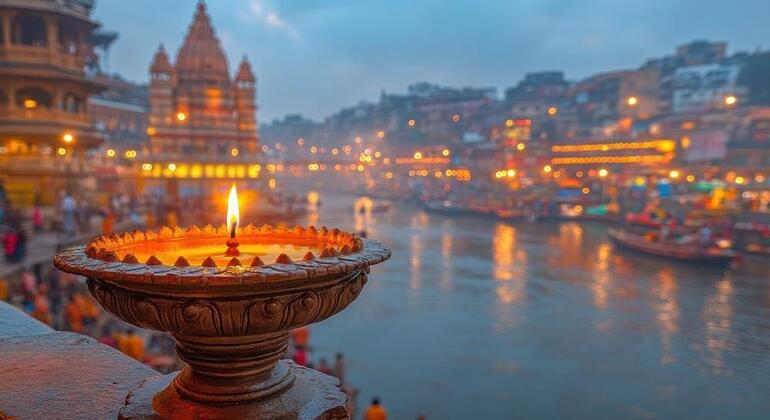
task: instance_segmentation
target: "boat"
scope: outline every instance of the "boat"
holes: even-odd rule
[[[613,242],[620,246],[648,254],[690,262],[704,263],[724,265],[728,264],[738,257],[738,253],[728,247],[712,246],[706,246],[706,247],[691,243],[683,244],[672,242],[653,241],[642,235],[632,233],[627,230],[619,228],[610,228],[608,231],[609,236]]]

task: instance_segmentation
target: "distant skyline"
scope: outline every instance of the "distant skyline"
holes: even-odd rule
[[[208,0],[207,7],[230,64],[231,74],[243,54],[248,55],[258,79],[259,120],[263,123],[294,112],[319,120],[343,107],[378,99],[381,90],[404,93],[408,84],[424,81],[451,86],[497,87],[499,91],[516,84],[525,73],[544,70],[563,70],[569,79],[576,80],[598,72],[637,67],[647,59],[672,54],[676,46],[698,39],[728,42],[729,52],[761,49],[770,44],[769,1],[750,0],[718,1],[690,0],[653,0],[632,2],[609,0],[367,0]],[[111,49],[109,70],[135,82],[146,82],[151,57],[162,42],[174,58],[191,21],[197,0],[153,0],[112,1],[98,0],[94,15],[106,30],[119,31],[120,37]]]

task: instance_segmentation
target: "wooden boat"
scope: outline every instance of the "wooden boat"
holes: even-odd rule
[[[642,235],[632,233],[624,229],[616,228],[611,228],[607,230],[610,237],[616,244],[624,247],[648,254],[690,262],[727,265],[734,259],[738,257],[738,253],[730,249],[720,248],[715,246],[703,247],[697,244],[680,244],[669,242],[663,242],[651,241],[647,239]]]

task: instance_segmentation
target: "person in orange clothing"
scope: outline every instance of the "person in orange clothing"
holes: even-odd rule
[[[387,420],[387,413],[384,407],[380,403],[379,398],[375,397],[366,411],[364,416],[364,420]]]
[[[145,349],[143,340],[140,336],[135,334],[133,330],[129,330],[125,338],[125,354],[139,361],[143,361]]]
[[[66,307],[65,311],[69,327],[71,331],[80,333],[83,329],[81,306],[79,302],[82,298],[79,293],[75,292],[70,298],[69,302]]]
[[[50,304],[47,295],[47,288],[45,285],[41,285],[38,289],[37,293],[34,299],[34,310],[32,316],[36,319],[46,324],[47,325],[51,326],[53,321],[52,316],[50,310]]]
[[[104,234],[111,233],[113,230],[115,219],[113,211],[108,206],[103,209],[102,232]]]
[[[293,342],[296,347],[307,348],[309,342],[310,332],[307,327],[300,327],[292,331],[292,336]]]

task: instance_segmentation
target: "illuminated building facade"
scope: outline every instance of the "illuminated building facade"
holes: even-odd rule
[[[243,58],[233,79],[230,75],[227,60],[215,33],[203,2],[199,2],[191,25],[173,64],[161,44],[150,67],[149,106],[150,110],[148,131],[152,157],[163,156],[186,160],[203,158],[213,160],[256,155],[258,142],[255,98],[256,92],[256,81],[247,58]]]
[[[87,76],[86,67],[94,57],[88,38],[97,25],[91,18],[92,1],[15,0],[0,0],[0,173],[13,205],[28,206],[38,198],[45,204],[55,203],[57,192],[64,187],[77,194],[92,180],[91,168],[84,164],[86,152],[102,143],[101,135],[93,128],[88,110],[87,97],[100,89],[99,85]]]

